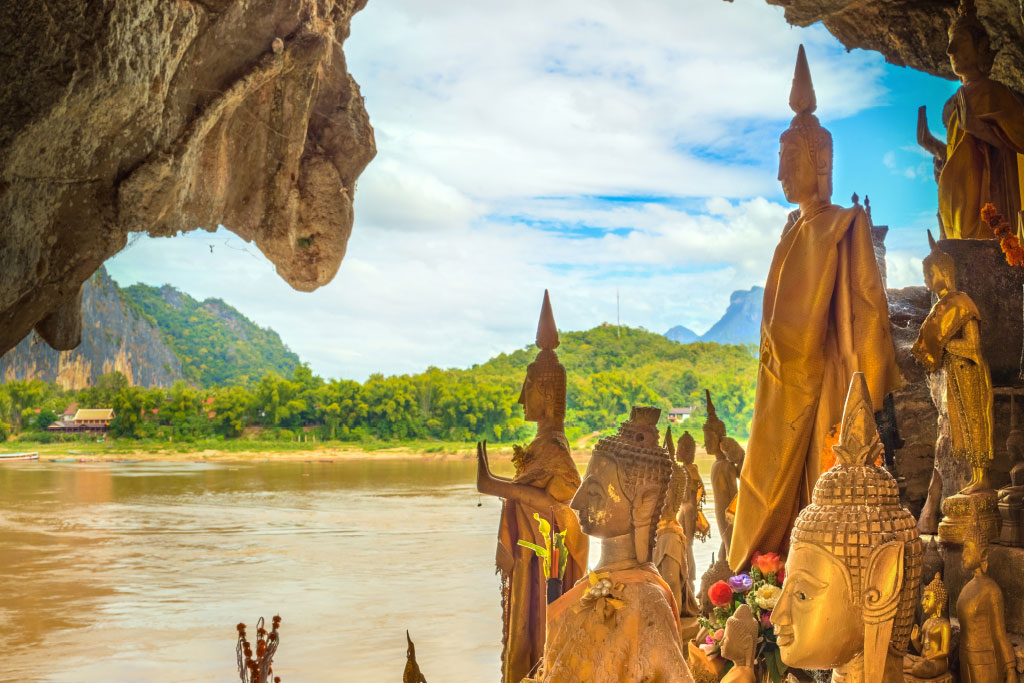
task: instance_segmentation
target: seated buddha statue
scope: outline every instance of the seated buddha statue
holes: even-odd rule
[[[547,640],[539,673],[523,682],[566,683],[622,683],[656,681],[663,683],[692,683],[693,679],[683,656],[674,595],[651,562],[655,532],[671,479],[674,459],[659,444],[657,425],[660,409],[636,407],[614,436],[601,439],[595,447],[581,485],[571,502],[585,534],[601,539],[601,557],[591,574],[547,607]]]
[[[846,400],[838,443],[833,448],[838,463],[819,477],[812,494],[812,502],[798,514],[793,530],[782,593],[771,615],[782,660],[788,666],[803,669],[833,669],[832,681],[847,683],[903,683],[903,662],[912,628],[920,583],[923,550],[914,518],[900,503],[897,482],[887,470],[874,464],[884,448],[877,431],[871,399],[864,376],[854,372]]]
[[[757,676],[754,668],[756,659],[756,649],[758,637],[758,624],[748,604],[741,604],[726,622],[720,651],[722,657],[733,662],[733,667],[721,678],[721,683],[755,683]]]
[[[936,573],[932,581],[925,587],[921,603],[924,611],[925,619],[923,624],[919,627],[915,625],[911,633],[911,642],[920,653],[920,657],[908,654],[904,660],[904,671],[915,679],[921,680],[936,679],[948,673],[948,657],[950,650],[951,627],[949,619],[944,616],[948,595],[940,575]]]

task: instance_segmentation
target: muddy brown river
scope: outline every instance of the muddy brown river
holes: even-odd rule
[[[500,502],[475,494],[473,461],[385,461],[224,464],[180,463],[58,463],[45,461],[0,464],[0,623],[4,637],[0,681],[122,682],[236,681],[235,624],[241,620],[253,627],[258,617],[283,616],[282,637],[275,668],[285,682],[318,681],[365,683],[400,681],[405,661],[405,628],[411,632],[422,669],[430,683],[482,682],[500,678],[500,605],[493,561]],[[703,572],[718,545],[717,535],[697,549],[698,571]],[[710,461],[699,462],[707,484]]]

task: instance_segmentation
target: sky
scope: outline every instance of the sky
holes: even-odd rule
[[[118,284],[170,284],[197,298],[220,297],[262,326],[270,326],[318,375],[363,380],[373,373],[415,373],[430,367],[466,367],[533,342],[544,289],[549,289],[558,328],[577,331],[617,320],[616,295],[621,323],[661,333],[680,323],[701,334],[723,315],[732,291],[763,284],[789,206],[777,181],[778,139],[792,117],[788,98],[798,44],[806,45],[821,120],[834,136],[834,202],[849,206],[852,193],[870,196],[875,223],[888,225],[888,286],[921,285],[920,258],[927,253],[926,228],[934,227],[937,202],[931,159],[915,143],[917,106],[927,105],[932,132],[944,139],[939,113],[958,84],[886,63],[879,53],[847,50],[820,25],[795,29],[765,0],[640,0],[626,4],[610,0],[523,0],[503,4],[451,0],[372,0],[355,18],[344,48],[350,73],[360,83],[379,151],[356,185],[354,230],[338,276],[313,294],[291,290],[257,249],[222,227],[161,239],[138,234],[106,267]]]

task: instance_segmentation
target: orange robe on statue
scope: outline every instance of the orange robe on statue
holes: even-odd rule
[[[557,531],[566,530],[565,543],[570,554],[563,577],[563,590],[569,589],[586,574],[590,538],[582,533],[576,515],[567,505],[582,482],[563,434],[539,435],[527,447],[522,468],[513,480],[517,484],[531,485],[543,490],[561,504],[553,510],[536,510],[516,500],[504,500],[500,526],[496,562],[502,580],[503,636],[503,683],[518,683],[531,672],[543,654],[546,623],[547,589],[542,564],[532,550],[518,545],[518,540],[526,540],[544,548],[545,541],[533,516],[535,512],[548,520]]]
[[[854,371],[864,372],[876,412],[881,409],[884,397],[901,384],[890,333],[887,302],[873,248],[869,223],[863,209],[827,205],[809,217],[801,217],[784,232],[775,251],[764,292],[758,377],[750,440],[741,474],[729,562],[734,571],[745,568],[754,552],[787,554],[790,533],[798,512],[810,501],[810,494],[820,472],[821,454],[831,427],[841,421],[848,380]]]

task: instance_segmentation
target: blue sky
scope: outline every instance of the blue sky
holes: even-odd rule
[[[615,318],[616,291],[622,298],[622,322],[661,332],[678,323],[702,333],[722,315],[733,290],[763,284],[775,244],[789,210],[776,179],[779,135],[789,122],[788,94],[798,44],[805,44],[817,93],[818,115],[835,137],[835,203],[848,204],[852,193],[871,196],[875,223],[889,225],[889,285],[920,284],[920,258],[926,251],[925,228],[935,224],[936,192],[929,158],[915,145],[916,107],[927,104],[934,133],[943,135],[938,113],[957,84],[884,63],[877,53],[846,50],[819,25],[803,29],[787,26],[781,10],[760,0],[616,3],[609,0],[522,1],[501,6],[452,0],[372,0],[356,18],[345,48],[349,70],[360,84],[377,137],[378,155],[357,183],[355,227],[342,268],[333,283],[309,295],[290,290],[256,248],[223,229],[155,240],[141,235],[106,265],[119,283],[172,284],[198,298],[221,297],[263,326],[271,326],[319,375],[363,379],[373,372],[417,372],[429,366],[466,366],[532,342],[543,289],[549,287],[557,323],[564,329],[585,329]]]

